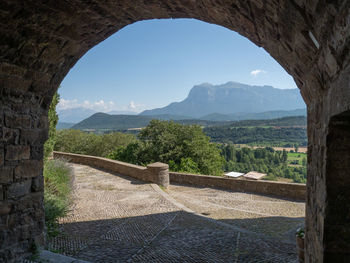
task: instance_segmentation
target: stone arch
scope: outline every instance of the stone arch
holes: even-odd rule
[[[323,228],[325,201],[322,191],[326,188],[325,167],[319,160],[325,160],[326,141],[325,136],[330,117],[348,109],[350,104],[349,80],[350,66],[350,2],[346,0],[330,1],[282,0],[278,1],[244,0],[221,1],[198,0],[186,1],[182,0],[88,1],[33,1],[10,0],[0,3],[0,198],[0,215],[1,219],[0,238],[0,259],[8,261],[27,254],[31,243],[43,241],[44,216],[42,204],[43,189],[42,174],[43,144],[47,137],[47,111],[54,93],[66,74],[85,52],[123,27],[136,21],[158,18],[194,18],[226,27],[239,33],[265,49],[292,75],[299,88],[308,107],[308,126],[309,148],[307,218],[306,260],[310,262],[322,262],[324,253],[324,241]]]
[[[327,193],[326,200],[324,229],[325,227],[325,257],[326,261],[335,262],[350,261],[350,184],[350,111],[346,111],[331,118],[327,138],[327,151],[326,174],[327,187],[326,188]]]

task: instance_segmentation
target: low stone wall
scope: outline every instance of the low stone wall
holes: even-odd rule
[[[151,164],[146,167],[135,165],[128,163],[123,162],[100,157],[68,153],[60,152],[53,152],[54,158],[64,158],[70,162],[87,165],[103,169],[120,174],[132,177],[142,181],[153,182],[163,186],[167,188],[169,185],[169,177],[168,164],[158,163]]]
[[[197,186],[219,188],[236,191],[243,192],[257,193],[259,194],[270,195],[304,201],[306,200],[306,184],[291,183],[287,183],[271,181],[260,181],[252,180],[236,179],[219,177],[215,176],[199,175],[183,173],[171,172],[169,173],[170,179],[170,183],[185,184]]]
[[[151,164],[145,167],[123,162],[100,157],[90,156],[77,154],[58,152],[53,152],[54,158],[64,158],[71,162],[87,165],[104,169],[113,172],[132,177],[143,181],[156,183],[163,186],[168,187],[169,183],[186,184],[197,186],[219,188],[236,191],[263,194],[305,201],[306,195],[306,184],[287,183],[270,181],[260,181],[235,179],[213,176],[171,172],[168,171],[168,165],[161,163],[157,163]]]

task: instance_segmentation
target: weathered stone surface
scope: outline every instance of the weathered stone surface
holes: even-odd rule
[[[4,164],[4,146],[0,144],[0,166],[1,168]],[[1,178],[0,180],[1,182]]]
[[[276,59],[295,80],[308,107],[308,187],[306,226],[306,262],[323,262],[328,241],[325,234],[329,225],[324,223],[330,214],[326,212],[326,206],[334,204],[328,201],[334,197],[327,187],[327,163],[330,153],[326,138],[329,130],[328,125],[332,117],[350,109],[350,0],[330,1],[317,1],[295,0],[269,1],[253,0],[248,2],[243,0],[227,1],[180,1],[176,0],[148,1],[139,0],[131,1],[48,1],[44,4],[40,1],[4,0],[0,6],[0,142],[5,148],[10,145],[30,146],[31,150],[35,149],[29,159],[38,160],[42,157],[42,146],[48,135],[46,122],[47,112],[53,95],[58,86],[69,70],[88,50],[125,26],[140,20],[159,18],[194,18],[220,25],[238,32],[263,48]],[[13,261],[22,254],[26,254],[32,241],[41,236],[43,225],[37,224],[32,226],[33,234],[26,240],[21,241],[22,236],[15,234],[16,223],[10,228],[6,229],[6,248],[0,248],[0,261]],[[344,253],[339,251],[336,256],[329,254],[325,260],[340,260]],[[10,159],[3,164],[4,167],[17,165],[16,160]],[[27,184],[33,180],[26,180],[19,176],[16,183]],[[3,188],[15,193],[14,188],[10,185]],[[36,217],[28,212],[22,212],[29,217]],[[335,167],[342,164],[333,159]],[[43,171],[36,171],[35,175],[40,175]],[[9,198],[5,191],[4,198]],[[42,206],[35,209],[42,211]]]
[[[4,184],[11,183],[13,180],[13,168],[8,166],[6,167],[0,167],[0,184]]]
[[[153,179],[153,182],[157,183],[157,184],[166,188],[168,188],[170,183],[169,174],[169,165],[163,163],[158,162],[151,164],[147,165],[147,169]]]
[[[6,154],[5,159],[10,161],[14,161],[28,159],[30,158],[30,146],[11,145],[8,145],[6,148]]]
[[[6,127],[13,128],[30,128],[31,124],[31,120],[30,116],[26,115],[22,115],[8,114],[5,113],[5,123]]]
[[[19,138],[19,130],[17,129],[10,129],[3,127],[3,135],[2,140],[4,143],[11,144],[18,144]]]
[[[6,203],[2,203],[1,205],[0,203],[0,216],[6,215],[10,213],[11,209],[12,206],[10,204]]]
[[[43,168],[43,161],[33,160],[23,160],[15,169],[14,174],[14,178],[17,179],[25,179],[35,177],[39,175]]]
[[[30,193],[31,185],[31,180],[25,180],[25,181],[14,183],[9,186],[7,192],[7,196],[9,199],[13,198],[17,198],[25,195]]]
[[[39,176],[32,178],[32,191],[34,192],[43,191],[44,187],[44,180],[43,176]]]

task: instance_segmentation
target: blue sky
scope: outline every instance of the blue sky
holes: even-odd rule
[[[164,20],[148,20],[135,23],[124,28],[87,52],[70,71],[63,81],[59,90],[61,101],[58,108],[63,109],[72,108],[81,106],[99,111],[128,110],[139,112],[145,109],[167,106],[171,102],[184,100],[191,88],[195,85],[207,82],[214,84],[221,84],[231,81],[257,85],[269,85],[279,88],[296,88],[294,81],[285,71],[266,51],[235,32],[219,26],[192,19],[166,19]]]

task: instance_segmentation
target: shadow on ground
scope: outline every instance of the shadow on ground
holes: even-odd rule
[[[244,227],[250,225],[262,226],[269,225],[273,228],[274,221],[287,222],[301,219],[277,217],[233,220],[222,220],[218,221],[182,211],[128,217],[61,224],[63,234],[49,241],[49,249],[82,259],[94,262],[216,262],[294,262],[296,258],[295,244],[287,242],[279,237],[275,238],[247,231]]]

